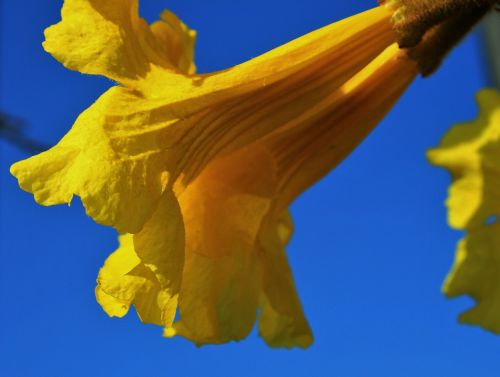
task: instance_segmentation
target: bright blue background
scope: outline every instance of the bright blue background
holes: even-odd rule
[[[85,216],[80,204],[47,208],[36,205],[31,196],[19,189],[7,170],[12,162],[25,158],[26,154],[0,140],[1,243],[0,298],[0,377],[119,376],[266,376],[419,377],[426,376],[487,377],[500,375],[500,339],[482,330],[456,324],[456,315],[471,304],[470,299],[447,300],[440,294],[440,285],[452,262],[455,244],[460,235],[447,228],[443,203],[449,181],[446,173],[427,164],[424,155],[425,149],[436,144],[449,125],[475,117],[474,93],[486,84],[478,34],[473,35],[456,49],[437,74],[427,80],[417,80],[381,125],[346,162],[298,200],[292,209],[297,229],[288,251],[300,296],[317,340],[309,350],[269,350],[254,332],[245,342],[199,348],[182,339],[162,339],[160,327],[142,325],[133,311],[124,319],[109,319],[95,301],[93,292],[97,270],[116,245],[114,231],[95,224]],[[62,1],[4,0],[1,27],[1,108],[28,121],[30,135],[51,145],[69,129],[76,116],[101,94],[110,83],[104,78],[85,76],[65,69],[42,50],[43,28],[58,21]],[[202,72],[223,68],[245,60],[318,27],[373,6],[375,1],[327,0],[258,0],[248,1],[220,0],[143,0],[140,12],[151,21],[166,5],[198,31],[197,62]]]

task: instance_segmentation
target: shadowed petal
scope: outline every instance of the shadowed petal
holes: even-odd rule
[[[171,195],[162,198],[156,211],[142,231],[134,235],[120,236],[120,248],[110,256],[99,273],[96,296],[103,309],[111,316],[122,316],[126,314],[130,305],[134,305],[142,321],[146,323],[153,323],[167,327],[171,326],[175,316],[181,282],[184,259],[184,232],[182,220],[176,199]]]
[[[259,319],[259,334],[263,337],[267,344],[273,347],[285,347],[290,348],[296,346],[306,348],[312,344],[313,338],[311,330],[303,312],[301,303],[296,291],[291,272],[284,249],[292,233],[292,221],[290,215],[286,212],[280,216],[270,221],[260,230],[260,249],[258,253],[259,262],[262,270],[263,284],[261,296],[261,313]]]
[[[260,226],[270,207],[270,201],[275,194],[274,163],[265,150],[257,146],[239,151],[232,155],[213,161],[183,193],[180,197],[180,204],[186,228],[186,258],[179,304],[181,320],[175,326],[177,333],[194,341],[198,344],[211,343],[219,343],[245,338],[253,327],[256,317],[260,284],[259,272],[256,260],[256,251]]]

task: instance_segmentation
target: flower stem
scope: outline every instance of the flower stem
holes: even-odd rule
[[[485,41],[490,79],[497,89],[500,89],[500,42],[499,38],[500,34],[500,14],[496,12],[493,12],[486,17],[483,30]]]

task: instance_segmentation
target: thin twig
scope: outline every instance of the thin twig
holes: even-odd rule
[[[46,145],[25,135],[24,130],[26,128],[26,124],[22,119],[13,117],[4,113],[0,113],[0,138],[4,139],[21,149],[31,154],[39,153],[49,149]]]
[[[493,84],[500,90],[500,12],[491,12],[486,18],[484,24],[484,34],[485,38],[490,78]]]

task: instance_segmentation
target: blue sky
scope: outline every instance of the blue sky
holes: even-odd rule
[[[3,267],[0,274],[0,376],[12,377],[121,376],[125,377],[166,376],[246,376],[263,375],[364,377],[368,376],[399,377],[428,376],[481,377],[498,376],[500,338],[476,328],[456,324],[456,315],[473,303],[468,299],[446,300],[439,289],[452,262],[455,245],[461,234],[447,228],[444,201],[449,180],[446,173],[427,164],[424,150],[436,144],[450,125],[476,117],[475,91],[487,85],[479,33],[472,35],[453,52],[437,74],[426,80],[418,79],[377,129],[341,166],[301,197],[292,207],[296,231],[288,250],[296,284],[317,340],[309,350],[269,350],[254,331],[247,340],[222,346],[196,347],[182,339],[162,339],[160,327],[142,325],[133,311],[124,319],[109,319],[95,301],[93,293],[97,272],[108,254],[116,247],[115,233],[86,217],[80,203],[49,208],[37,206],[30,195],[21,191],[7,170],[12,163],[28,156],[0,139],[0,255]],[[54,144],[69,128],[78,114],[87,107],[111,84],[108,80],[68,71],[42,50],[43,28],[58,21],[62,1],[6,0],[2,1],[0,108],[27,121],[29,135],[47,144]],[[234,65],[312,30],[375,5],[374,1],[324,0],[254,0],[248,3],[225,0],[142,0],[141,13],[151,22],[167,6],[198,31],[197,62],[200,71],[210,71]]]

